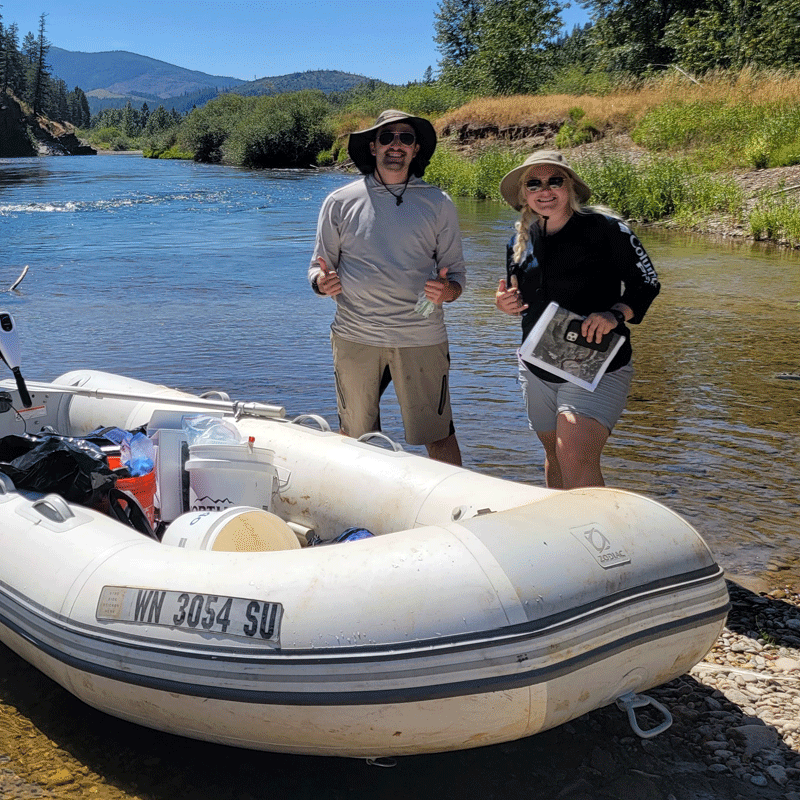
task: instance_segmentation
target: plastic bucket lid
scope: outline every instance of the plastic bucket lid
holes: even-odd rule
[[[196,511],[181,515],[168,526],[162,539],[163,544],[189,549],[243,552],[255,552],[299,549],[301,545],[294,531],[278,516],[262,509],[246,506],[235,506],[219,511]]]
[[[262,448],[251,448],[245,443],[228,445],[214,444],[197,444],[189,447],[189,459],[185,467],[189,470],[189,464],[212,460],[228,462],[231,468],[242,468],[260,465],[272,465],[274,460],[274,451]]]

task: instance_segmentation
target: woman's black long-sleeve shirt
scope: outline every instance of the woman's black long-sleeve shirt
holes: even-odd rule
[[[660,284],[650,259],[636,236],[621,220],[596,212],[574,213],[557,233],[543,235],[536,223],[532,227],[527,250],[520,265],[513,261],[514,236],[507,246],[507,274],[510,286],[511,277],[516,275],[523,302],[529,305],[522,317],[523,341],[550,301],[554,301],[564,308],[585,317],[594,312],[606,311],[619,302],[629,306],[635,315],[629,322],[638,324],[659,292]],[[629,333],[625,324],[621,323],[615,331],[625,337],[624,343],[612,361],[607,371],[613,371],[629,363],[632,354]],[[545,380],[562,382],[551,373],[529,365],[533,372]]]

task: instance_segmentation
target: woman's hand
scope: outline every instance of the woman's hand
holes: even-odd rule
[[[523,303],[516,284],[508,288],[505,279],[500,279],[495,298],[496,307],[503,312],[509,315],[518,316],[529,307]]]
[[[587,317],[583,322],[581,328],[581,332],[588,342],[594,342],[599,343],[604,335],[618,327],[619,321],[615,315],[610,311],[594,312]],[[623,309],[619,308],[620,311],[627,320],[628,316]]]

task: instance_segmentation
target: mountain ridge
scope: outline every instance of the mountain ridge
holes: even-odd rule
[[[232,91],[247,95],[274,94],[305,89],[319,89],[326,93],[346,90],[372,79],[359,75],[333,70],[314,70],[264,77],[251,81],[192,70],[124,50],[102,51],[94,53],[66,50],[51,45],[48,57],[52,77],[64,80],[69,90],[79,86],[86,96],[93,115],[105,108],[122,108],[129,102],[136,107],[143,103],[170,106],[182,113],[191,109],[192,105],[202,105],[221,92]]]

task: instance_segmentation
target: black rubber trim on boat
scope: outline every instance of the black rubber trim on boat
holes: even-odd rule
[[[127,684],[155,690],[214,700],[255,704],[309,706],[367,705],[414,702],[510,690],[543,683],[591,665],[631,647],[659,641],[666,636],[695,628],[701,624],[723,619],[731,606],[728,602],[725,607],[660,625],[643,632],[629,635],[555,664],[505,675],[397,689],[361,690],[337,692],[273,691],[227,688],[223,686],[189,683],[107,667],[68,655],[43,643],[38,644],[28,636],[24,637],[44,653],[69,666],[84,672]],[[365,674],[364,679],[374,682],[374,676]],[[320,683],[329,680],[329,676],[320,676]]]
[[[406,688],[365,691],[265,691],[246,688],[223,688],[215,684],[227,673],[225,665],[248,664],[248,681],[298,680],[297,670],[307,666],[340,668],[351,664],[362,667],[364,674],[323,673],[306,680],[324,685],[329,681],[356,683],[362,679],[381,680],[369,663],[409,661],[409,672],[423,674],[432,669],[421,662],[428,658],[464,653],[480,654],[473,662],[473,673],[493,661],[495,666],[520,664],[528,660],[531,643],[558,632],[551,619],[469,635],[469,643],[462,637],[452,637],[447,647],[432,647],[436,639],[396,646],[391,653],[384,646],[358,649],[284,652],[266,648],[246,659],[239,648],[196,648],[186,644],[165,645],[163,640],[137,640],[127,635],[99,635],[96,628],[62,619],[56,622],[33,603],[14,602],[8,587],[0,586],[0,623],[52,658],[79,670],[128,684],[193,696],[259,704],[300,705],[341,705],[415,701],[472,694],[481,691],[502,691],[541,682],[586,666],[632,646],[657,641],[669,633],[679,632],[709,621],[723,620],[730,608],[729,599],[702,613],[664,623],[594,648],[562,662],[500,676],[482,676],[462,681],[436,683]],[[165,659],[170,656],[184,661],[173,668],[176,675],[185,672],[188,680],[176,680],[143,673],[146,668],[164,670]],[[430,673],[432,678],[446,671],[448,676],[471,667],[465,661],[454,661]],[[677,588],[674,582],[652,593],[639,586],[633,593],[643,600]],[[595,610],[595,618],[619,610],[619,599]],[[696,583],[701,585],[722,578],[720,568]],[[264,675],[264,671],[277,666],[289,675]],[[98,663],[103,661],[129,665],[127,670]],[[191,672],[210,683],[190,682]],[[17,607],[16,622],[11,618],[11,602]],[[59,638],[73,653],[55,646]],[[507,651],[492,657],[491,649]],[[387,671],[385,682],[397,676]],[[573,609],[568,616],[574,620],[577,611]],[[29,617],[24,626],[21,617]]]
[[[712,584],[723,577],[724,572],[716,563],[704,568],[668,578],[664,578],[597,599],[589,603],[533,620],[486,631],[475,631],[407,642],[296,649],[267,646],[261,649],[228,643],[208,645],[185,642],[171,643],[162,638],[141,636],[128,630],[122,634],[109,631],[107,627],[77,623],[54,613],[0,582],[0,621],[4,620],[2,599],[4,590],[12,603],[17,596],[16,604],[41,620],[41,625],[72,631],[81,638],[96,641],[99,650],[120,645],[132,651],[161,652],[165,657],[177,653],[186,658],[212,658],[217,661],[266,662],[284,663],[288,661],[299,667],[306,663],[321,664],[329,660],[338,664],[349,662],[360,663],[378,657],[382,660],[405,660],[416,656],[427,657],[432,653],[445,653],[508,645],[517,640],[528,640],[549,635],[560,628],[572,626],[577,618],[601,617],[617,611],[619,606],[644,597],[654,597],[675,592],[689,584]],[[38,627],[32,622],[29,627]]]
[[[349,662],[359,663],[377,658],[384,660],[405,660],[416,656],[427,657],[433,652],[446,653],[509,645],[516,640],[528,640],[549,635],[560,628],[572,626],[577,618],[601,617],[617,611],[619,606],[644,597],[654,597],[675,592],[689,584],[712,584],[722,578],[724,572],[717,564],[670,578],[662,578],[645,585],[631,588],[558,613],[526,622],[486,631],[478,631],[406,642],[314,648],[301,650],[268,646],[255,650],[252,646],[192,644],[184,641],[172,644],[162,638],[141,636],[129,630],[122,634],[109,631],[105,626],[78,623],[55,614],[0,582],[0,621],[4,620],[2,598],[4,590],[12,603],[17,596],[16,604],[41,620],[39,626],[31,622],[28,627],[50,627],[72,631],[83,639],[96,641],[99,650],[121,646],[132,651],[138,650],[170,656],[176,653],[187,658],[212,658],[217,661],[225,661],[290,663],[299,667],[306,663],[321,664],[329,660],[338,664]]]

